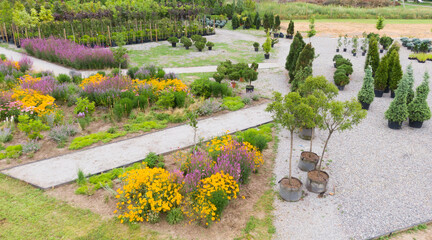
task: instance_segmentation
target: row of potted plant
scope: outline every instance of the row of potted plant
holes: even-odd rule
[[[212,42],[207,41],[207,39],[206,38],[201,36],[202,35],[192,35],[190,40],[188,37],[184,36],[179,40],[177,37],[172,37],[168,38],[168,43],[169,41],[172,45],[172,47],[176,47],[177,43],[182,43],[184,47],[188,50],[192,45],[192,42],[196,48],[201,52],[204,48],[206,45],[208,48],[208,50],[212,50],[212,48],[214,45],[214,43]]]
[[[420,63],[425,63],[427,61],[432,61],[432,54],[428,53],[413,53],[415,54],[410,54],[408,58],[411,60],[416,60]]]
[[[258,78],[258,74],[257,70],[259,66],[258,64],[254,62],[249,66],[245,63],[240,63],[234,64],[229,60],[224,61],[226,62],[221,62],[217,68],[217,72],[212,76],[219,84],[222,80],[227,79],[232,80],[231,84],[234,88],[236,84],[235,81],[240,81],[242,82],[245,81],[250,83],[246,87],[246,92],[248,93],[254,91],[254,86],[252,85],[252,81],[256,81]]]
[[[337,69],[334,73],[334,81],[339,90],[344,90],[345,85],[349,84],[350,80],[350,76],[353,72],[352,64],[350,60],[342,57],[342,56],[338,54],[333,57],[334,67]]]
[[[283,178],[279,181],[280,195],[284,200],[292,202],[300,200],[302,196],[302,187],[303,183],[299,179],[292,176],[292,169],[293,137],[294,131],[306,128],[311,129],[310,146],[310,151],[306,151],[302,152],[298,166],[303,171],[307,171],[306,187],[310,192],[317,193],[322,193],[326,192],[329,179],[329,174],[323,170],[322,165],[323,159],[330,139],[335,131],[343,131],[349,129],[358,124],[366,117],[366,111],[361,109],[361,105],[355,100],[341,102],[334,99],[338,92],[337,88],[331,84],[322,76],[316,77],[308,77],[303,84],[299,87],[298,91],[291,92],[284,96],[277,92],[274,93],[275,101],[269,105],[266,110],[272,113],[274,121],[278,123],[290,132],[290,145],[289,170],[288,176]],[[327,130],[328,134],[320,157],[312,151],[313,133],[313,128],[318,128]]]
[[[407,47],[408,49],[413,51],[417,53],[421,52],[424,53],[431,52],[432,50],[432,41],[428,39],[421,40],[417,38],[408,38],[404,37],[400,39],[402,43],[402,46]]]

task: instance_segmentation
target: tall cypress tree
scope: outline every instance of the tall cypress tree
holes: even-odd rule
[[[302,36],[299,31],[297,32],[292,43],[290,47],[290,51],[287,57],[285,67],[289,72],[290,81],[291,83],[294,79],[295,75],[295,73],[294,73],[299,54],[303,49],[305,45],[305,43]]]
[[[315,53],[314,49],[311,44],[312,43],[308,43],[303,49],[299,55],[296,65],[294,75],[294,81],[292,81],[292,90],[295,91],[307,77],[312,75],[312,64],[315,57]]]
[[[429,107],[427,102],[427,98],[429,93],[429,75],[426,71],[425,73],[423,82],[417,87],[416,92],[415,98],[413,100],[408,106],[408,110],[409,116],[410,121],[417,121],[422,122],[431,118],[431,111]]]
[[[391,69],[389,73],[389,88],[393,91],[395,91],[401,79],[403,74],[398,51],[393,51],[390,57],[391,61],[390,60],[389,66],[391,63]]]
[[[388,60],[387,58],[383,58],[380,62],[375,76],[374,87],[377,90],[385,90],[386,86],[387,86],[388,72]]]
[[[368,53],[367,53],[365,65],[365,70],[369,64],[372,68],[373,76],[375,76],[375,74],[379,66],[379,61],[380,61],[379,57],[378,46],[378,41],[373,37],[372,37],[369,43]]]
[[[257,30],[259,30],[261,26],[261,20],[258,12],[257,11],[254,19],[254,24]]]

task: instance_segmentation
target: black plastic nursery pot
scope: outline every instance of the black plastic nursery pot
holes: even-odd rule
[[[286,178],[282,178],[279,182],[279,193],[282,199],[289,202],[296,202],[300,200],[302,195],[302,183],[299,179],[295,178],[292,177],[291,179],[284,177]]]
[[[299,137],[305,140],[311,140],[313,133],[315,133],[315,129],[313,128],[302,128],[299,134]]]
[[[395,96],[395,91],[393,90],[391,90],[390,95],[391,98],[394,98]]]
[[[278,38],[279,37],[279,33],[275,33],[273,34],[274,38]]]
[[[380,49],[380,53],[383,53],[385,51],[382,49]]]
[[[272,42],[271,47],[272,48],[274,48],[274,44]]]
[[[343,52],[346,52],[348,50],[345,48],[343,48]]]
[[[189,50],[189,46],[188,46],[184,48],[187,50]]]
[[[370,104],[369,103],[365,103],[360,101],[361,105],[362,105],[362,109],[367,110],[369,109]]]
[[[255,52],[258,52],[259,48],[254,48]]]
[[[389,93],[390,91],[389,87],[387,86],[385,90],[384,89],[384,93]]]
[[[254,86],[252,85],[247,85],[246,88],[246,93],[252,93],[254,90]]]
[[[293,35],[289,35],[288,37],[289,39],[293,39]]]
[[[198,49],[199,52],[202,52],[202,49]]]
[[[376,97],[382,97],[384,92],[384,90],[375,90],[377,89],[374,90],[375,96]]]
[[[366,54],[366,52],[362,52],[362,56],[365,56]]]
[[[418,60],[419,63],[425,63],[427,61],[424,61]]]
[[[410,118],[409,121],[409,126],[413,128],[421,128],[423,123],[424,122],[418,121],[412,121]]]
[[[271,54],[264,54],[265,58],[265,59],[269,59],[270,55]]]
[[[341,50],[338,48],[337,47],[336,52],[339,52]]]
[[[402,127],[402,122],[395,122],[388,120],[388,127],[391,129],[401,129]]]
[[[345,85],[341,86],[340,85],[336,85],[338,89],[338,90],[343,91],[345,87]]]
[[[208,47],[208,50],[212,50],[212,47]]]
[[[298,168],[301,170],[306,172],[314,170],[319,160],[319,156],[315,153],[307,151],[303,151],[301,154],[300,159],[298,164]]]
[[[171,43],[172,45],[172,47],[176,47],[176,43]]]
[[[354,58],[356,55],[356,53],[353,53]]]
[[[337,66],[335,62],[334,64],[334,68],[337,68]]]
[[[313,170],[308,172],[307,177],[306,187],[308,191],[315,193],[322,193],[326,192],[329,179],[329,175],[326,172],[317,170]]]

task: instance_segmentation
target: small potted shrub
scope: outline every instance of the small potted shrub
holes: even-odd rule
[[[342,45],[342,37],[340,34],[339,37],[337,41],[337,45],[336,52],[339,52]]]
[[[352,52],[353,56],[356,56],[358,47],[358,38],[356,35],[353,39],[352,49],[353,47]]]
[[[266,40],[262,46],[265,53],[265,55],[264,53],[265,59],[269,59],[270,54],[269,53],[271,49],[271,40],[269,36],[267,34],[267,38]]]
[[[367,52],[368,40],[370,40],[366,37],[362,39],[362,56],[365,56]]]
[[[302,195],[302,183],[299,179],[292,177],[292,163],[293,141],[294,131],[305,124],[305,122],[309,122],[313,117],[314,113],[312,108],[305,102],[305,98],[301,97],[298,92],[291,92],[282,97],[281,93],[275,92],[274,95],[274,101],[267,106],[266,111],[271,112],[273,119],[283,127],[289,130],[291,139],[289,161],[289,176],[282,178],[279,182],[279,194],[285,201],[294,202],[299,201]]]
[[[373,102],[374,98],[374,81],[372,75],[372,70],[370,66],[368,66],[365,71],[365,76],[364,78],[362,87],[358,94],[358,99],[362,106],[362,109],[368,110],[371,103]]]
[[[338,66],[338,69],[340,69],[344,70],[346,75],[348,76],[352,74],[353,73],[353,69],[351,65],[345,64],[341,64],[343,65]]]
[[[259,66],[259,64],[255,62],[253,62],[250,67],[252,69],[255,71],[257,71],[257,70]]]
[[[385,113],[385,117],[388,121],[388,127],[392,129],[401,129],[402,123],[404,121],[408,118],[407,95],[408,95],[409,85],[408,81],[406,80],[406,76],[404,76],[397,89],[395,98],[394,99]]]
[[[346,86],[349,82],[349,78],[343,69],[339,69],[335,71],[334,76],[334,80],[335,84],[338,88],[340,90],[344,90],[345,84]]]
[[[350,40],[349,41],[348,37],[347,33],[344,37],[344,46],[343,51],[346,52],[347,50],[348,44],[349,46]]]
[[[337,68],[336,60],[337,61],[339,59],[343,59],[342,55],[338,54],[333,57],[334,67]]]
[[[184,36],[181,38],[181,42],[187,51],[192,45],[192,41],[188,38]]]
[[[291,39],[293,38],[294,32],[294,22],[291,20],[290,19],[289,25],[287,29],[287,33],[286,38]]]
[[[249,68],[245,70],[243,74],[246,81],[249,81],[249,85],[246,85],[246,93],[252,93],[254,91],[254,87],[251,83],[252,81],[256,81],[258,76],[258,72],[257,72],[253,70],[255,69]]]
[[[409,126],[415,128],[421,128],[424,121],[431,119],[431,111],[429,107],[427,102],[427,98],[429,93],[429,76],[426,71],[423,82],[418,86],[416,90],[416,94],[412,102],[408,106]]]
[[[275,38],[272,38],[271,41],[271,47],[273,48],[275,44],[279,42],[279,39]]]
[[[212,48],[214,45],[214,43],[212,42],[207,42],[206,45],[208,48],[208,50],[212,50]]]
[[[376,73],[374,84],[374,88],[375,96],[378,97],[382,97],[385,90],[387,86],[388,74],[388,64],[386,59],[384,57],[383,59],[379,64],[379,66]]]
[[[253,46],[255,50],[255,52],[258,52],[259,48],[259,43],[258,42],[254,42],[253,45]]]
[[[322,164],[324,155],[329,141],[333,133],[337,131],[340,132],[351,129],[354,126],[360,123],[362,119],[366,118],[367,111],[362,109],[360,104],[357,100],[353,99],[353,100],[343,102],[334,100],[327,103],[324,107],[321,115],[322,119],[322,123],[320,127],[328,131],[328,135],[324,144],[324,147],[318,165],[316,169],[308,172],[307,177],[306,187],[310,192],[319,193],[324,193],[327,189],[327,184],[329,179],[329,175],[321,169]]]
[[[205,44],[205,43],[201,41],[196,41],[195,43],[195,47],[197,48],[199,52],[202,52],[203,48],[204,50]]]
[[[169,41],[172,45],[172,47],[176,47],[176,45],[179,41],[180,40],[176,37],[171,37],[169,38],[168,39],[168,43]]]
[[[214,78],[216,82],[221,83],[224,78],[224,75],[218,72],[217,72],[213,74],[213,78]]]

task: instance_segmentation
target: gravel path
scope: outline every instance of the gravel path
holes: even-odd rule
[[[376,98],[372,104],[367,117],[361,124],[352,130],[332,136],[324,159],[329,160],[327,172],[331,175],[328,191],[335,195],[327,195],[323,198],[318,198],[316,194],[310,193],[304,188],[306,195],[303,201],[290,203],[276,199],[275,223],[277,239],[367,239],[432,219],[432,201],[431,197],[432,187],[432,163],[426,156],[432,153],[432,122],[425,122],[422,129],[413,129],[404,124],[402,130],[392,130],[387,127],[387,122],[384,118],[384,113],[391,101],[388,93],[382,98]],[[313,38],[312,42],[319,56],[314,62],[314,75],[325,75],[331,82],[334,70],[331,59],[335,54],[336,39],[328,38]],[[356,96],[361,86],[364,74],[363,69],[365,57],[351,57],[354,67],[354,72],[351,83],[337,96],[341,100],[346,100]],[[276,181],[288,174],[287,160],[289,155],[289,133],[283,130],[280,134],[281,139],[275,167]],[[294,171],[293,175],[305,182],[307,174],[298,170],[297,165],[301,150],[308,150],[309,142],[296,137],[294,141],[293,167]],[[415,78],[415,87],[419,85],[425,70],[432,71],[432,63],[420,64],[412,61]],[[322,131],[317,131],[317,137],[314,142],[314,151],[320,154],[327,134]],[[409,53],[405,48],[401,48],[401,59],[404,70],[410,62],[407,58]],[[427,100],[432,106],[432,97]],[[344,57],[350,56],[347,52]]]

